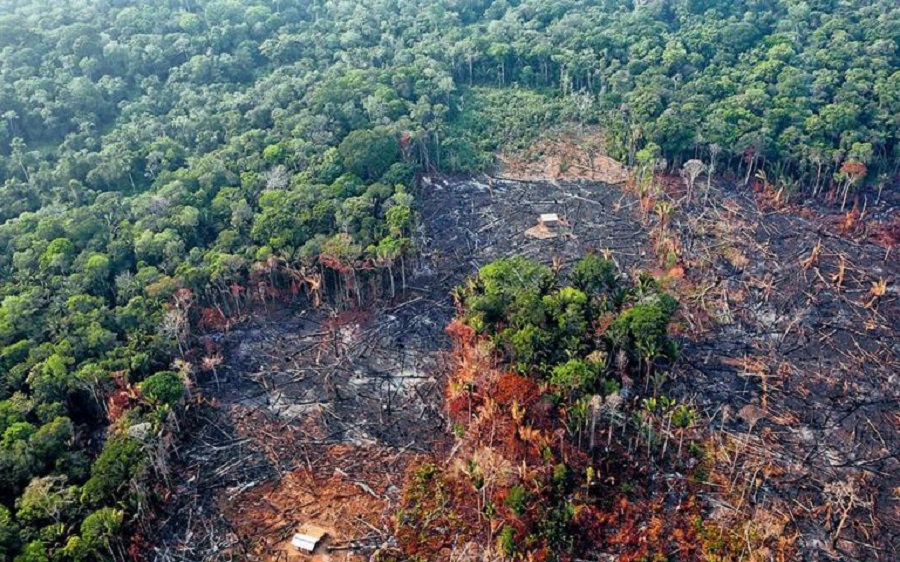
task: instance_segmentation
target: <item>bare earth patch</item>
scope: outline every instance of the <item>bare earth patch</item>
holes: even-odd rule
[[[589,180],[613,185],[625,183],[629,175],[623,165],[605,154],[603,147],[603,137],[599,129],[590,126],[578,132],[569,130],[549,132],[526,149],[513,154],[500,154],[498,158],[500,165],[500,174],[506,178],[524,181],[577,180]]]

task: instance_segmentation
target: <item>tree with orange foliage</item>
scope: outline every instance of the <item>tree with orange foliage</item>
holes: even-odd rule
[[[835,179],[841,183],[842,199],[841,211],[844,211],[850,188],[858,183],[861,179],[865,177],[867,173],[867,167],[861,162],[854,160],[847,160],[842,165],[839,172],[835,175]]]

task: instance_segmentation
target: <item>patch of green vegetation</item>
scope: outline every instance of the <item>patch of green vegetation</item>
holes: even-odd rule
[[[525,487],[521,485],[515,485],[510,488],[505,502],[508,507],[517,515],[521,516],[524,513],[527,506],[528,498],[528,493]]]
[[[525,148],[549,128],[560,122],[565,112],[565,102],[552,92],[543,92],[521,88],[504,88],[478,86],[465,89],[460,94],[459,113],[450,126],[448,138],[444,143],[448,151],[442,162],[450,171],[469,172],[480,170],[493,165],[494,154],[498,151],[513,151]]]
[[[162,371],[150,376],[139,384],[139,388],[144,396],[151,402],[157,405],[172,407],[180,402],[185,393],[185,388],[182,376],[175,372],[169,371]]]
[[[498,547],[503,554],[508,557],[513,557],[517,551],[517,547],[515,539],[515,531],[512,527],[504,526],[498,535],[497,541]]]
[[[490,336],[509,362],[523,373],[545,378],[567,402],[574,404],[582,396],[597,393],[607,395],[619,385],[609,359],[621,353],[644,365],[645,376],[649,379],[654,363],[670,361],[677,356],[677,346],[667,337],[668,326],[678,308],[678,302],[663,291],[652,277],[642,276],[630,287],[615,274],[612,263],[590,254],[577,262],[568,277],[569,285],[545,266],[517,257],[491,263],[481,268],[478,275],[455,292],[466,310],[465,321],[477,331]],[[614,314],[610,329],[599,339],[591,334],[590,328],[602,313]]]

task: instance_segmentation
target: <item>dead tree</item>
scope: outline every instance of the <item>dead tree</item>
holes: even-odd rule
[[[709,145],[710,161],[707,172],[707,193],[711,188],[711,179],[715,172],[716,164],[718,156],[721,151],[720,145],[714,143]]]
[[[687,197],[688,201],[692,201],[694,187],[696,179],[706,170],[706,165],[702,163],[702,161],[695,159],[691,159],[684,164],[682,170],[682,175],[685,180],[687,188]]]

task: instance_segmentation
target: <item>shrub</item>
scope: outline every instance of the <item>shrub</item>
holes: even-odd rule
[[[593,296],[604,294],[609,292],[617,287],[617,279],[612,262],[589,253],[574,265],[570,277],[573,286],[587,294]]]
[[[496,324],[506,321],[508,317],[518,312],[525,315],[517,321],[521,327],[532,318],[534,299],[553,285],[553,273],[549,268],[521,257],[514,257],[487,264],[480,269],[478,275],[463,292],[467,306],[472,314],[479,317],[487,324],[486,328],[496,328]]]
[[[32,541],[24,546],[21,553],[13,560],[16,562],[49,562],[50,558],[48,554],[45,546],[42,541]]]
[[[120,499],[119,495],[136,475],[140,473],[144,466],[146,458],[139,441],[128,437],[117,435],[107,441],[101,453],[94,462],[91,470],[92,476],[85,484],[82,491],[82,501],[89,505],[101,505],[105,503],[114,503]]]
[[[521,516],[524,512],[527,504],[528,494],[524,486],[520,485],[515,485],[509,489],[505,502],[508,507],[517,515]]]
[[[36,429],[33,424],[26,422],[16,422],[9,426],[3,434],[1,445],[3,449],[10,449],[17,441],[27,441],[35,433]]]
[[[143,395],[152,403],[159,405],[164,405],[173,406],[181,400],[185,391],[185,387],[181,376],[177,373],[170,371],[162,371],[151,376],[140,383],[139,387]]]
[[[585,393],[591,389],[596,381],[597,377],[596,371],[584,361],[580,359],[572,359],[564,363],[556,366],[552,371],[550,382],[561,389],[568,396]]]
[[[507,330],[503,337],[509,342],[509,346],[514,361],[522,366],[520,370],[527,373],[534,367],[538,367],[544,358],[546,349],[553,342],[550,334],[535,325],[528,325],[519,330]]]
[[[400,159],[400,145],[394,135],[386,129],[371,129],[369,130],[356,130],[347,135],[339,146],[339,152],[346,170],[365,180],[376,180],[388,171],[393,164]]]
[[[509,526],[504,526],[498,536],[498,547],[506,556],[511,557],[516,553],[515,530]]]
[[[20,536],[18,527],[9,510],[0,504],[0,559],[7,560],[18,545]]]
[[[637,305],[619,315],[613,323],[610,334],[614,344],[632,355],[638,355],[649,363],[654,359],[664,354],[669,348],[667,337],[667,329],[672,316],[677,308],[677,302],[667,295],[662,295],[656,301]]]
[[[567,466],[563,463],[559,463],[554,466],[552,479],[555,486],[561,490],[565,488],[568,478],[568,470]]]
[[[588,299],[584,292],[572,287],[565,287],[553,293],[543,297],[543,305],[555,325],[557,337],[573,344],[575,348],[579,347],[578,343],[584,337],[588,327],[586,306]],[[579,349],[570,349],[574,353]]]

